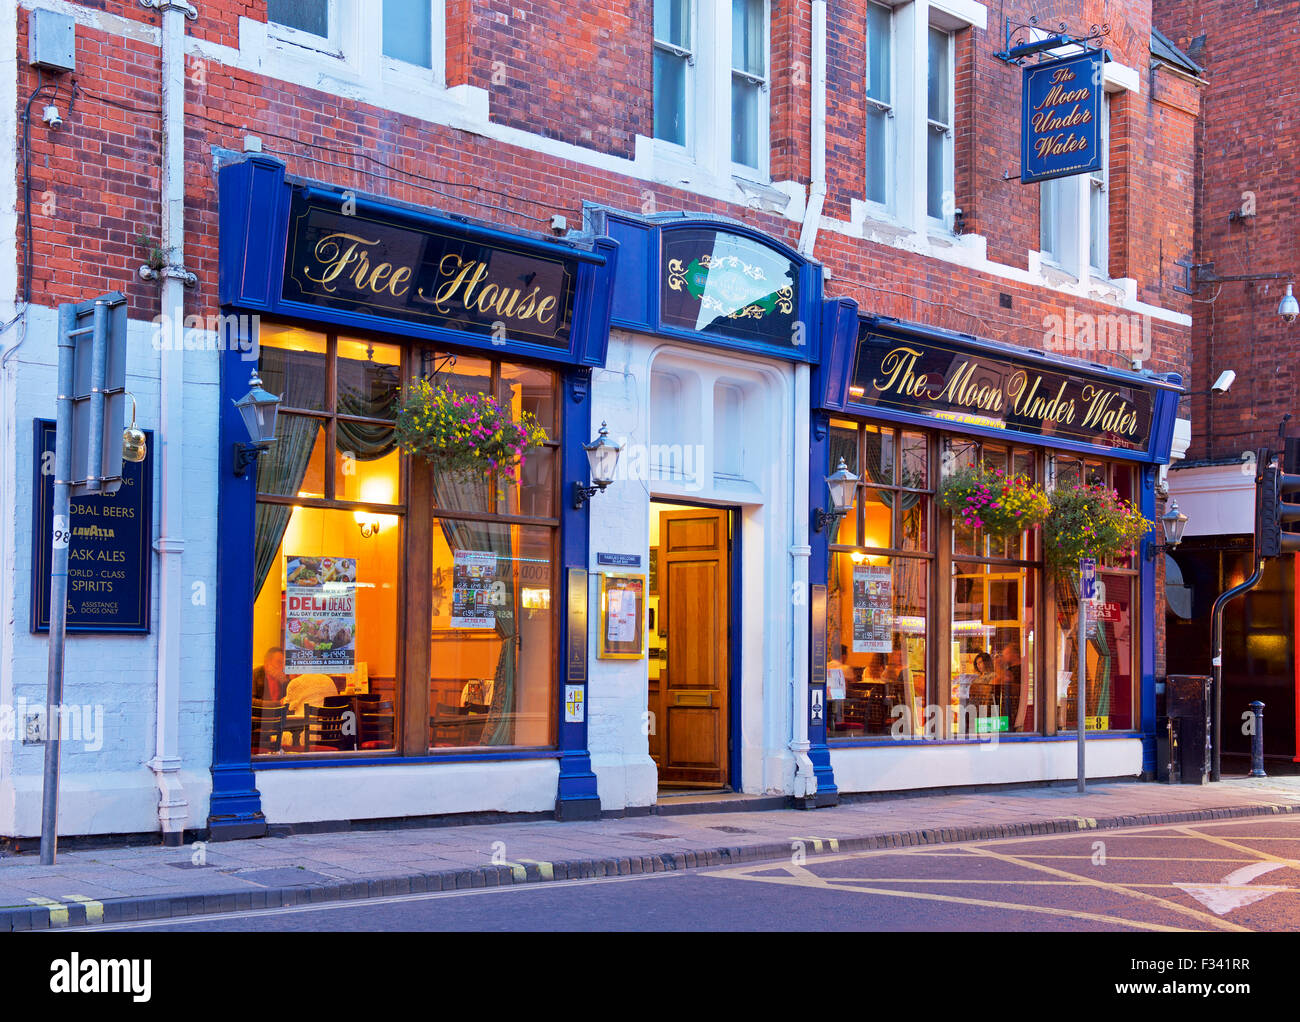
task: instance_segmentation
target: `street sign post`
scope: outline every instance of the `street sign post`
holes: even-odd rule
[[[122,430],[124,414],[126,299],[117,291],[85,303],[58,306],[58,385],[53,490],[50,591],[50,619],[45,718],[40,864],[53,865],[56,856],[61,714],[63,687],[72,495],[111,494],[122,484]]]
[[[1092,558],[1081,558],[1079,562],[1080,590],[1078,605],[1078,660],[1076,680],[1077,775],[1077,788],[1080,793],[1086,792],[1085,740],[1087,713],[1087,662],[1086,649],[1088,626],[1088,607],[1096,595],[1096,560]]]

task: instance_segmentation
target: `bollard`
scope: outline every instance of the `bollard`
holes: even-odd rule
[[[1252,762],[1250,777],[1267,777],[1263,763],[1263,750],[1262,717],[1264,706],[1263,702],[1256,700],[1251,703],[1250,707],[1254,714],[1254,731],[1252,736],[1251,753]]]

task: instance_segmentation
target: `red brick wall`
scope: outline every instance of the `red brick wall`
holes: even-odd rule
[[[659,210],[684,209],[731,215],[794,244],[800,225],[779,217],[568,162],[206,60],[200,69],[191,61],[187,98],[187,262],[201,280],[189,297],[195,312],[214,311],[217,216],[212,147],[241,148],[244,135],[253,133],[297,175],[521,228],[541,229],[556,212],[579,224],[584,199],[639,210],[649,192]],[[53,133],[37,120],[32,129],[36,300],[47,305],[118,287],[131,296],[133,316],[152,317],[158,286],[140,281],[136,272],[147,256],[136,236],[158,237],[159,51],[78,27],[79,97],[64,129]],[[573,6],[546,2],[448,0],[448,78],[488,88],[495,120],[593,149],[631,156],[636,135],[652,133],[651,0]],[[1196,89],[1178,80],[1156,83],[1146,72],[1150,12],[1146,3],[1085,4],[1089,15],[1107,14],[1115,58],[1144,71],[1142,93],[1118,98],[1112,170],[1112,271],[1137,278],[1141,298],[1182,311],[1191,304],[1170,289],[1181,277],[1172,261],[1192,251],[1189,199]],[[1014,343],[1043,348],[1046,318],[1068,310],[1105,314],[1116,309],[823,230],[816,251],[831,273],[829,293],[852,295],[866,308]],[[1027,249],[1037,246],[1038,189],[1018,183],[1019,73],[991,57],[1004,44],[999,14],[992,9],[988,30],[959,32],[957,54],[956,190],[971,227],[987,234],[990,257],[1023,268]],[[829,5],[828,217],[849,219],[849,200],[863,191],[864,0]],[[773,5],[771,88],[772,178],[806,181],[809,167],[810,0],[777,1]],[[208,2],[190,32],[231,46],[238,43],[238,17],[265,18],[264,2]],[[1153,325],[1156,370],[1185,369],[1186,330],[1157,320]],[[154,24],[158,16],[123,0],[102,0],[102,10]],[[20,58],[20,107],[37,80]],[[18,52],[26,53],[26,14],[21,14]],[[493,63],[506,67],[504,83],[493,84]],[[1013,3],[1007,14],[1029,14],[1029,4]],[[1122,363],[1120,356],[1097,352],[1095,360]],[[51,191],[54,209],[43,212],[41,197]]]
[[[1291,82],[1300,49],[1300,3],[1240,4],[1156,0],[1157,25],[1206,69],[1208,82],[1202,89],[1202,116],[1197,126],[1197,197],[1195,213],[1195,262],[1211,263],[1220,275],[1272,272],[1300,273],[1297,228],[1300,217],[1300,182],[1295,171],[1300,142],[1300,119]],[[1236,282],[1200,287],[1194,308],[1192,388],[1205,392],[1224,369],[1236,370],[1238,380],[1228,395],[1195,395],[1189,402],[1194,427],[1190,458],[1236,459],[1244,451],[1278,443],[1278,426],[1287,411],[1296,416],[1291,432],[1300,431],[1300,326],[1286,326],[1275,314],[1286,280],[1251,283]],[[1228,214],[1242,207],[1246,191],[1255,194],[1256,216],[1230,223]]]

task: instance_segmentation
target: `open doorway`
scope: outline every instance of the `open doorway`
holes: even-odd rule
[[[731,787],[731,719],[733,711],[732,674],[734,596],[731,583],[734,510],[652,501],[650,526],[649,659],[648,709],[653,723],[649,737],[649,751],[657,766],[660,789],[716,790]]]

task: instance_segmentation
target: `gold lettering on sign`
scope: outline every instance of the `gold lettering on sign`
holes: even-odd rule
[[[1113,391],[1086,385],[1083,389],[1083,400],[1088,403],[1083,425],[1111,433],[1125,433],[1131,436],[1136,435],[1138,425],[1136,412],[1129,408],[1128,404]]]
[[[488,265],[480,260],[467,260],[457,253],[448,253],[439,263],[439,277],[447,279],[433,290],[432,297],[422,288],[417,290],[417,298],[433,305],[443,315],[451,314],[453,304],[458,303],[468,310],[505,319],[532,320],[540,324],[550,324],[555,318],[557,299],[552,296],[543,296],[540,284],[528,291],[504,286],[495,282],[484,284],[489,275]]]
[[[873,385],[877,391],[884,393],[892,391],[901,395],[913,397],[920,396],[931,397],[927,389],[927,374],[922,373],[918,378],[913,372],[921,352],[906,346],[893,349],[882,358],[881,371],[886,374],[885,382],[873,379]]]
[[[320,238],[312,252],[320,268],[319,276],[313,276],[312,267],[304,267],[303,272],[307,279],[322,286],[331,293],[335,292],[339,283],[344,280],[360,291],[378,295],[385,293],[401,298],[409,288],[410,271],[404,267],[395,272],[392,263],[386,262],[371,265],[368,250],[379,244],[379,239],[372,240],[344,232],[335,232]]]

